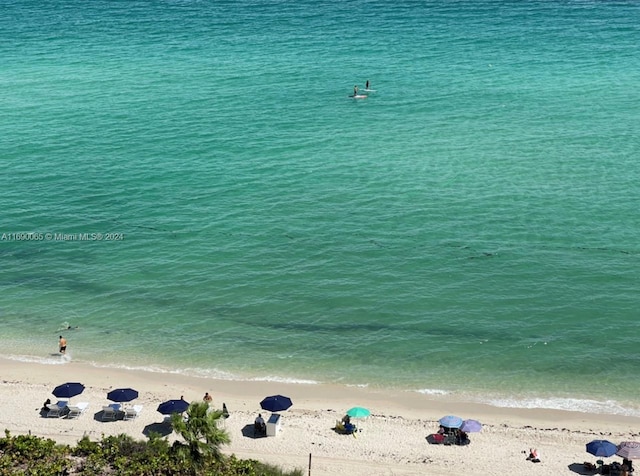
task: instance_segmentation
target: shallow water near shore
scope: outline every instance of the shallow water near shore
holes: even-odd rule
[[[343,2],[90,2],[15,2],[9,2],[0,24],[1,137],[3,161],[0,201],[0,314],[5,354],[13,358],[55,364],[59,328],[80,326],[65,332],[72,361],[228,378],[337,383],[389,387],[489,401],[494,405],[561,408],[627,414],[640,413],[638,323],[640,271],[638,179],[640,73],[637,67],[640,8],[635,2],[527,2],[500,4],[481,2],[361,3],[357,22]],[[376,92],[360,102],[348,99],[354,85],[370,79]]]

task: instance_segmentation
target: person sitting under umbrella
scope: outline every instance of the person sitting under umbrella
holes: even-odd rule
[[[266,424],[261,414],[260,415],[259,413],[254,422],[254,429],[256,433],[261,434],[266,434]]]
[[[470,440],[467,433],[461,430],[458,430],[456,434],[456,444],[459,445],[466,445],[470,444]]]
[[[346,415],[341,419],[341,427],[337,427],[337,429],[343,431],[347,434],[351,434],[357,431],[355,424],[351,423],[351,418],[348,414],[344,414]]]
[[[48,397],[40,410],[41,413],[47,412],[50,410],[49,406],[51,403],[51,401]]]

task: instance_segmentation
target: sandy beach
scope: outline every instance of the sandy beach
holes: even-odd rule
[[[413,392],[404,392],[326,385],[231,381],[186,377],[182,375],[95,367],[75,362],[59,365],[47,365],[0,359],[2,413],[0,426],[14,434],[28,433],[72,444],[86,434],[92,439],[123,433],[142,440],[150,429],[162,430],[162,416],[155,410],[160,402],[183,395],[189,401],[201,400],[206,391],[212,394],[214,407],[221,408],[224,401],[231,415],[224,423],[231,437],[231,444],[223,449],[227,453],[277,464],[285,468],[299,468],[314,476],[343,474],[358,475],[437,475],[442,474],[485,475],[534,475],[589,474],[581,469],[584,461],[596,462],[596,458],[586,453],[585,444],[593,439],[608,439],[616,443],[629,440],[640,440],[640,419],[620,416],[528,409],[506,409],[453,400],[445,396],[428,396]],[[42,418],[38,411],[47,397],[56,400],[51,393],[55,386],[68,381],[82,382],[86,388],[82,394],[71,399],[71,403],[89,402],[88,410],[77,419]],[[471,444],[467,446],[430,445],[425,438],[437,430],[439,418],[449,414],[480,420],[484,425],[481,432],[470,434]],[[253,418],[261,411],[259,403],[266,395],[283,394],[292,398],[294,405],[282,414],[282,429],[276,437],[254,438],[252,428]],[[136,420],[104,422],[99,419],[102,406],[108,404],[105,393],[117,387],[134,387],[141,395],[134,403],[143,405],[142,413]],[[357,405],[370,409],[371,417],[356,421],[360,431],[354,436],[336,434],[332,429],[347,409]],[[541,463],[530,463],[523,452],[531,447],[537,448],[541,456]],[[617,456],[608,461],[622,461]]]

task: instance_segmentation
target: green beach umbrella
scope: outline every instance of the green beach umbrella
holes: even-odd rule
[[[370,411],[367,409],[363,407],[353,407],[346,412],[347,415],[352,418],[362,418],[370,416]]]

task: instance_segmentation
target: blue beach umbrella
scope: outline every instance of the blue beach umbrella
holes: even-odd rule
[[[85,388],[83,384],[70,382],[58,386],[52,391],[53,395],[59,398],[70,398],[78,395],[82,393]]]
[[[118,388],[120,389],[115,389],[111,391],[107,395],[107,399],[116,402],[129,402],[137,398],[138,398],[138,391],[131,388]]]
[[[452,415],[448,415],[443,417],[438,421],[440,425],[446,428],[459,428],[462,426],[463,422],[462,418],[455,416]]]
[[[607,440],[594,440],[586,444],[586,451],[591,454],[595,456],[602,457],[609,457],[615,454],[617,450],[617,445]]]
[[[262,409],[272,412],[277,412],[281,411],[286,410],[292,406],[292,402],[290,398],[285,396],[279,395],[272,395],[274,396],[269,396],[263,399],[260,403]]]
[[[162,403],[158,406],[157,411],[163,415],[169,415],[173,413],[182,413],[189,408],[189,402],[181,399],[176,399],[172,400],[169,400]]]
[[[364,418],[370,416],[370,411],[367,409],[363,407],[354,407],[346,411],[347,415],[352,418]]]

